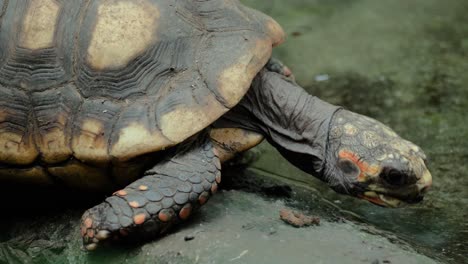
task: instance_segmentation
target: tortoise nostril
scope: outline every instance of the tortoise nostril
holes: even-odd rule
[[[410,204],[413,204],[421,202],[424,198],[424,196],[420,195],[417,196],[411,199],[410,199],[406,201]]]
[[[430,186],[427,186],[423,187],[420,191],[421,194],[424,194],[428,191],[429,187]]]

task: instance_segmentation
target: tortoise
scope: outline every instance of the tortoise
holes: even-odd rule
[[[421,201],[432,181],[424,152],[416,145],[400,137],[392,130],[378,121],[326,102],[309,94],[295,82],[289,69],[277,60],[271,59],[272,49],[284,41],[285,35],[280,25],[268,16],[245,6],[236,0],[101,0],[87,1],[27,0],[15,1],[1,0],[0,9],[0,182],[39,186],[58,185],[87,192],[114,192],[100,204],[86,211],[83,215],[80,229],[85,249],[94,250],[105,241],[162,234],[178,223],[185,221],[216,192],[221,179],[221,164],[239,153],[255,146],[265,139],[277,149],[293,165],[322,180],[337,192],[354,196],[382,206],[393,207]]]

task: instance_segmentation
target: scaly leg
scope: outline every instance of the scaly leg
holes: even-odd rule
[[[194,211],[207,202],[209,198],[217,189],[217,184],[221,181],[220,161],[208,136],[204,132],[194,141],[176,148],[174,154],[164,161],[159,163],[145,173],[144,177],[134,182],[122,190],[116,192],[102,203],[86,211],[82,217],[81,232],[85,249],[94,250],[102,242],[110,238],[115,239],[126,237],[152,237],[165,232],[172,226],[187,219]]]

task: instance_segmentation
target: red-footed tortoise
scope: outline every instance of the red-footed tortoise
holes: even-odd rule
[[[283,41],[284,33],[274,20],[233,0],[79,0],[69,1],[47,0],[0,0],[0,162],[0,181],[41,185],[56,184],[89,191],[116,191],[102,203],[85,212],[82,219],[81,232],[85,247],[90,251],[109,238],[163,233],[175,224],[184,221],[216,191],[221,178],[221,163],[239,152],[251,148],[265,138],[296,166],[326,182],[337,191],[362,198],[383,206],[397,206],[403,202],[418,202],[431,184],[431,176],[425,165],[425,156],[418,147],[396,135],[391,129],[376,121],[322,101],[308,94],[288,77],[289,71],[280,63],[270,59],[272,48]]]

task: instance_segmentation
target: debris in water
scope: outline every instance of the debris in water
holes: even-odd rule
[[[295,227],[302,227],[314,225],[320,225],[320,219],[319,217],[311,216],[307,216],[303,214],[296,211],[293,211],[289,209],[284,208],[280,210],[280,218],[285,222]]]

